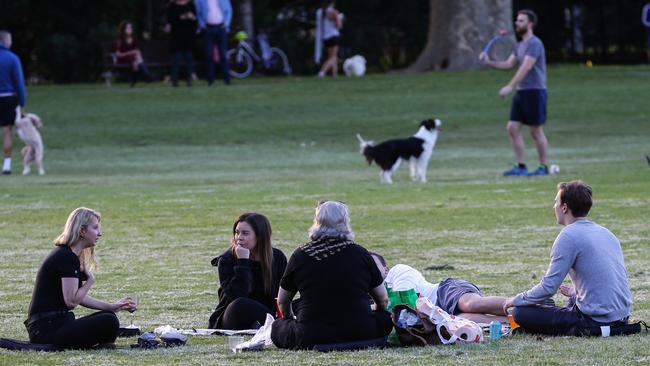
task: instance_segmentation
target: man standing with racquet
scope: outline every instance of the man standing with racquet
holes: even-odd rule
[[[546,81],[546,67],[544,46],[540,39],[533,34],[533,29],[537,22],[537,15],[532,10],[519,10],[515,22],[515,32],[522,38],[517,47],[516,52],[512,54],[504,61],[491,60],[486,51],[480,54],[479,59],[485,64],[497,69],[508,70],[519,64],[519,68],[509,83],[500,89],[499,94],[503,98],[516,89],[516,93],[513,99],[507,128],[517,163],[513,168],[503,173],[504,176],[539,176],[548,175],[547,156],[547,140],[543,130],[543,126],[546,120],[546,106],[547,102]],[[537,149],[540,165],[535,171],[529,172],[525,163],[524,151],[524,141],[521,131],[522,123],[528,126]]]

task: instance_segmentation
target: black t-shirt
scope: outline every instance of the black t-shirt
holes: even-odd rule
[[[169,6],[167,13],[167,20],[171,27],[171,43],[173,49],[186,49],[191,50],[196,33],[197,26],[195,6],[190,2],[184,5],[179,5],[172,2]],[[182,19],[180,17],[189,13],[192,13],[196,19]]]
[[[297,315],[299,322],[324,322],[328,323],[334,320],[339,324],[344,323],[349,325],[365,323],[372,314],[368,296],[370,290],[379,286],[384,282],[374,261],[366,249],[353,242],[332,238],[319,240],[302,246],[293,253],[288,263],[287,268],[280,284],[282,288],[288,291],[300,293],[300,306]]]
[[[67,311],[69,310],[64,301],[62,287],[62,278],[80,278],[80,264],[79,257],[67,246],[58,246],[51,251],[45,259],[37,274],[31,302],[29,308],[28,314],[31,315],[36,313],[54,311]]]

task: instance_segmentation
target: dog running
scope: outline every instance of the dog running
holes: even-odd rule
[[[17,133],[20,139],[25,143],[25,147],[21,151],[23,158],[23,163],[24,167],[23,171],[23,175],[29,175],[31,172],[31,166],[34,162],[40,176],[45,174],[43,163],[44,147],[41,135],[38,130],[43,126],[41,119],[36,115],[31,112],[21,117],[20,110],[17,110],[17,115],[15,124]]]
[[[380,176],[380,181],[384,183],[392,183],[392,175],[399,167],[402,160],[409,160],[410,176],[413,181],[426,182],[427,180],[426,176],[428,164],[437,140],[439,128],[442,124],[439,118],[423,120],[416,134],[408,138],[402,139],[393,139],[385,141],[375,146],[373,141],[366,141],[358,133],[356,136],[360,143],[360,151],[365,157],[369,165],[374,161],[381,169]]]

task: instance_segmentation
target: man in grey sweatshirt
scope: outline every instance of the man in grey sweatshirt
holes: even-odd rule
[[[610,325],[614,326],[627,323],[632,302],[623,255],[619,240],[607,229],[585,218],[592,205],[592,188],[579,180],[559,184],[554,207],[558,224],[565,226],[556,239],[551,250],[551,260],[546,273],[538,285],[507,300],[503,310],[510,308],[515,321],[525,329],[534,333],[557,335],[579,335],[587,328]],[[540,304],[554,295],[559,288],[564,296],[571,297],[567,307],[544,306]],[[568,273],[573,286],[561,285]]]

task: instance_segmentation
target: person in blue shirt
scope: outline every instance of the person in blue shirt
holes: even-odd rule
[[[215,66],[214,47],[218,47],[219,61],[221,68],[222,76],[225,84],[229,85],[231,81],[230,70],[229,64],[226,56],[227,50],[227,37],[232,17],[232,8],[230,0],[196,0],[195,3],[197,20],[199,28],[203,34],[206,62],[208,87],[213,85],[215,78]]]
[[[3,142],[4,158],[2,172],[5,175],[11,174],[12,134],[12,128],[15,122],[16,116],[16,107],[20,105],[20,112],[22,115],[26,101],[26,97],[22,67],[19,57],[10,51],[12,40],[12,36],[8,31],[0,30],[0,125],[3,130]]]

